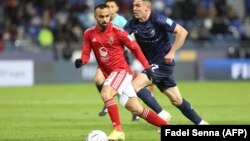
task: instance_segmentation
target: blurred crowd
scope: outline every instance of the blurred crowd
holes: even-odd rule
[[[165,3],[165,7],[162,7],[163,1],[159,0],[155,0],[158,1],[156,5],[156,9],[162,9],[162,11],[177,21],[188,29],[192,33],[190,37],[191,39],[207,40],[211,39],[210,35],[217,35],[232,36],[237,39],[242,39],[249,38],[250,31],[245,29],[249,28],[250,0],[239,0],[235,1],[225,0],[166,0],[174,3]],[[244,12],[238,11],[234,8],[240,6],[242,11]],[[234,7],[233,4],[239,4]]]
[[[76,49],[80,49],[82,40],[82,35],[85,29],[95,24],[95,20],[93,18],[93,9],[95,5],[104,1],[105,0],[0,0],[0,52],[17,50],[22,51],[32,51],[53,50],[55,60],[62,59],[70,59],[72,52]],[[188,39],[192,41],[211,41],[222,40],[226,42],[229,41],[238,41],[242,45],[250,48],[250,0],[152,0],[154,9],[159,11],[175,20],[186,28],[189,32]],[[128,19],[132,16],[132,0],[118,0],[120,7],[120,13]]]

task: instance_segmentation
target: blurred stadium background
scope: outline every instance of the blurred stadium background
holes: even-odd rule
[[[82,40],[82,34],[86,28],[95,24],[92,11],[95,5],[102,2],[101,0],[52,0],[48,1],[30,0],[2,0],[0,4],[0,65],[1,79],[9,82],[10,84],[1,81],[0,85],[11,85],[16,82],[13,80],[30,79],[29,82],[24,81],[22,85],[31,85],[41,83],[60,83],[83,82],[91,82],[97,65],[92,57],[89,65],[85,67],[80,71],[76,71],[73,67],[72,62],[80,56]],[[189,30],[189,36],[183,47],[178,53],[175,58],[178,63],[175,74],[178,80],[250,80],[250,65],[249,61],[250,53],[250,0],[153,0],[153,8],[172,18]],[[128,19],[132,16],[131,9],[131,0],[120,0],[120,13]],[[19,69],[12,67],[6,67],[10,64],[24,66]],[[10,75],[16,73],[20,75]],[[26,61],[19,62],[21,59]]]
[[[109,117],[101,118],[97,117],[97,113],[102,106],[101,100],[96,100],[97,94],[93,81],[96,68],[95,60],[92,56],[89,64],[77,70],[74,67],[74,60],[79,57],[81,52],[82,36],[85,29],[95,24],[92,11],[94,6],[104,1],[98,0],[0,0],[0,128],[0,140],[55,140],[83,140],[87,133],[92,129],[102,128],[105,132],[109,132],[111,127],[107,121]],[[189,36],[183,47],[176,55],[177,64],[175,74],[184,97],[190,99],[200,113],[212,124],[250,124],[249,98],[250,92],[250,0],[153,0],[153,8],[172,18],[185,27],[189,32]],[[125,125],[130,125],[124,127],[128,135],[128,140],[145,141],[145,140],[154,141],[159,140],[159,136],[152,131],[152,126],[147,124],[142,125],[130,122],[131,115],[121,107],[122,118]],[[168,101],[156,90],[156,95],[162,105],[173,114],[173,124],[190,124]],[[132,16],[131,9],[131,0],[118,0],[120,5],[120,13],[128,19]]]

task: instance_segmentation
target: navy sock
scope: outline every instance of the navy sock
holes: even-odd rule
[[[96,86],[99,92],[101,92],[101,90],[103,86],[103,84],[98,85],[97,83]]]
[[[148,106],[154,111],[158,114],[159,113],[163,110],[162,108],[156,100],[151,93],[147,88],[145,88],[141,89],[141,90],[137,92],[137,96]]]
[[[177,107],[185,116],[195,124],[198,125],[201,121],[202,120],[200,116],[198,115],[190,104],[191,103],[187,102],[184,98],[183,101],[181,105]]]

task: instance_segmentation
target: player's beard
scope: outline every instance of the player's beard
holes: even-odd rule
[[[104,31],[106,28],[108,24],[107,22],[103,22],[99,24],[99,27],[101,31]]]

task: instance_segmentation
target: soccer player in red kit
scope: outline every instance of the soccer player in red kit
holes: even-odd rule
[[[148,122],[158,127],[162,125],[168,125],[169,123],[160,118],[157,114],[152,111],[142,107],[142,106],[138,100],[134,89],[131,84],[133,76],[130,68],[126,61],[124,53],[124,46],[131,50],[131,51],[135,56],[141,63],[145,69],[147,75],[152,81],[153,73],[150,66],[138,45],[134,40],[130,39],[128,33],[122,29],[116,26],[110,22],[110,13],[109,8],[106,4],[101,4],[97,6],[96,5],[94,14],[96,19],[97,25],[87,29],[84,33],[83,38],[84,42],[83,42],[81,58],[75,61],[75,67],[78,68],[88,63],[90,56],[91,50],[93,50],[96,59],[99,66],[105,77],[104,85],[101,91],[101,96],[108,110],[109,115],[114,128],[110,135],[108,136],[109,140],[125,140],[125,135],[122,129],[117,105],[113,97],[117,94],[118,98],[120,102],[123,106],[134,114],[144,119]]]

